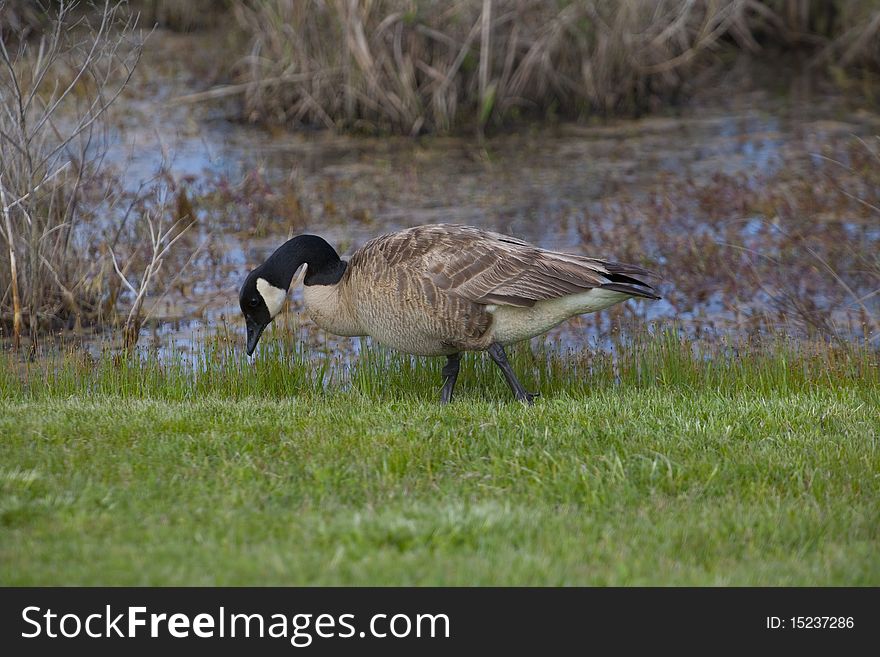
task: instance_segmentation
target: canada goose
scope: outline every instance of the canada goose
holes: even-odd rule
[[[295,272],[304,265],[304,303],[317,325],[340,336],[371,336],[378,342],[410,354],[448,357],[442,375],[441,403],[451,401],[459,369],[461,351],[487,350],[518,400],[531,404],[538,393],[527,392],[518,380],[508,362],[503,346],[540,335],[572,316],[597,311],[635,296],[657,300],[653,287],[636,278],[654,275],[641,267],[541,249],[519,239],[473,227],[458,225],[423,225],[384,235],[367,242],[345,262],[322,237],[302,234],[287,241],[247,277],[240,291],[240,305],[247,325],[247,355],[252,355],[263,330],[281,310]]]

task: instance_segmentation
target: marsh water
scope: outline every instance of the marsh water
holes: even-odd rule
[[[765,307],[773,317],[774,291],[756,290],[745,318],[721,288],[695,291],[691,280],[701,268],[679,262],[683,252],[698,260],[701,242],[686,243],[698,234],[764,256],[778,248],[765,226],[774,222],[772,207],[762,214],[728,195],[779,184],[783,195],[800,193],[785,183],[853,169],[853,149],[870,149],[880,129],[880,117],[856,97],[805,90],[797,85],[774,92],[753,89],[693,102],[674,115],[516,126],[481,140],[471,136],[421,138],[340,136],[323,131],[267,130],[229,119],[231,98],[217,102],[180,102],[179,97],[205,89],[201,80],[180,63],[155,65],[114,111],[109,158],[123,173],[125,184],[135,188],[164,162],[173,177],[187,188],[197,219],[198,240],[212,256],[194,259],[187,274],[189,284],[168,292],[157,305],[143,336],[157,347],[187,348],[221,325],[232,332],[241,329],[236,292],[246,273],[288,237],[299,232],[319,233],[347,254],[375,235],[413,225],[444,222],[471,224],[515,235],[543,247],[620,260],[638,258],[661,271],[663,300],[655,303],[631,301],[611,313],[569,322],[550,335],[563,343],[605,339],[621,322],[675,322],[701,330],[746,331],[756,308]],[[850,314],[878,311],[869,276],[861,289],[837,297],[826,287],[808,286],[809,303],[842,325],[860,321]],[[880,214],[839,218],[839,223],[868,254],[880,239]],[[357,341],[324,337],[303,317],[301,331],[318,345],[356,347]],[[217,186],[231,191],[239,202],[213,205],[204,201]],[[671,236],[676,236],[682,252],[663,252]],[[300,295],[294,290],[290,309],[299,316]],[[179,45],[187,36],[153,36]],[[695,190],[715,203],[691,202]],[[267,203],[278,210],[273,216],[260,216]]]

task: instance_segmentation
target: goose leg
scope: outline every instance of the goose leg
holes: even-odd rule
[[[444,384],[441,391],[441,404],[446,404],[451,402],[454,389],[459,371],[461,354],[456,353],[447,356],[447,362],[442,370],[442,374],[444,378]]]
[[[534,398],[538,397],[540,393],[533,393],[526,391],[515,375],[507,359],[507,357],[502,345],[498,343],[494,343],[489,346],[488,351],[491,357],[501,370],[504,377],[507,383],[513,392],[517,400],[532,405]]]

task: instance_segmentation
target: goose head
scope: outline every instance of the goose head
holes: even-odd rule
[[[323,238],[312,235],[300,235],[284,243],[262,264],[250,272],[240,290],[240,307],[245,318],[247,333],[247,356],[252,355],[264,330],[280,312],[284,304],[292,279],[300,267],[306,266],[304,284],[336,284],[346,269],[346,263],[340,259],[337,253]]]
[[[286,298],[287,288],[282,286],[276,277],[274,284],[267,277],[272,275],[264,272],[259,267],[250,273],[240,291],[240,306],[246,322],[247,338],[247,356],[252,355],[262,333],[280,311]]]

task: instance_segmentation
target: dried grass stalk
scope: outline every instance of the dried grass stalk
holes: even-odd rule
[[[826,59],[845,65],[857,62],[880,64],[880,9],[865,3],[819,3],[794,0],[582,0],[558,4],[536,0],[460,0],[451,4],[408,0],[269,0],[259,3],[240,1],[234,5],[237,18],[254,44],[240,71],[249,119],[292,125],[306,124],[340,129],[395,132],[446,131],[461,126],[483,126],[531,115],[579,116],[587,112],[637,114],[673,100],[697,84],[701,72],[721,65],[720,50],[738,48],[757,54],[772,52],[772,46],[821,48]]]

